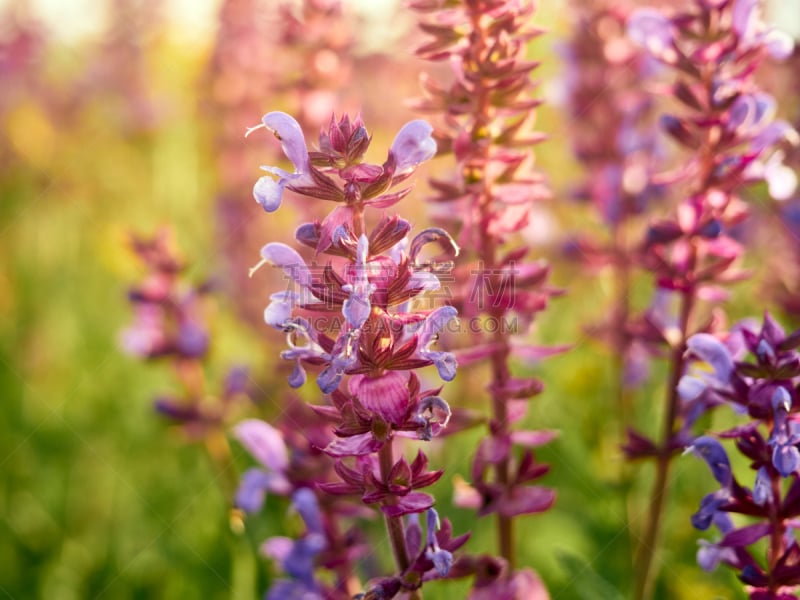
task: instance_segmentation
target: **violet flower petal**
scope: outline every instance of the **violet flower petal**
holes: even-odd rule
[[[298,122],[292,117],[284,112],[274,111],[263,116],[262,122],[267,129],[271,130],[280,142],[284,153],[294,165],[296,173],[309,173],[309,156],[303,132]]]
[[[786,444],[775,444],[772,457],[772,464],[783,477],[787,477],[796,471],[800,465],[800,452],[794,445]]]
[[[312,282],[311,272],[303,259],[297,251],[285,244],[277,242],[273,242],[265,245],[262,249],[260,253],[263,260],[269,263],[281,268],[288,277],[303,288],[308,288]]]
[[[378,415],[387,422],[399,425],[405,420],[410,400],[407,377],[397,371],[388,371],[382,375],[375,377],[364,375],[355,375],[349,382],[349,392],[357,397],[362,406],[369,411]]]
[[[702,436],[697,438],[686,450],[693,452],[707,463],[715,479],[725,488],[729,488],[732,482],[732,477],[730,461],[724,448],[718,440],[708,436]]]
[[[275,328],[282,330],[286,329],[286,323],[291,319],[293,308],[300,297],[296,292],[290,291],[282,291],[270,295],[270,302],[264,311],[264,321],[269,325]]]
[[[643,48],[657,58],[668,61],[672,59],[674,54],[672,25],[669,19],[657,10],[649,8],[642,8],[632,13],[628,20],[627,27],[627,35],[634,43]]]
[[[241,478],[235,497],[235,505],[242,510],[248,513],[253,513],[257,512],[262,508],[266,495],[267,490],[271,487],[275,475],[259,468],[252,468],[244,472]]]
[[[280,432],[266,422],[256,419],[248,419],[239,423],[234,429],[234,435],[255,459],[263,465],[276,472],[283,472],[287,469],[289,461],[287,448]]]
[[[431,508],[426,511],[427,535],[427,542],[426,557],[433,562],[435,570],[440,577],[447,577],[453,562],[453,556],[450,552],[439,547],[435,533],[440,527],[439,518],[435,509]]]
[[[699,333],[690,337],[687,343],[687,352],[691,352],[712,366],[720,383],[727,384],[734,367],[733,360],[727,347],[719,340],[711,334]]]
[[[770,479],[766,468],[763,466],[758,469],[752,493],[753,500],[757,505],[761,506],[773,502],[773,496]]]
[[[292,504],[295,509],[303,520],[309,532],[320,534],[324,533],[322,518],[319,503],[316,496],[312,490],[304,487],[299,489],[292,494]]]
[[[357,248],[357,257],[354,266],[354,283],[342,286],[343,291],[350,293],[350,297],[343,302],[342,313],[353,328],[360,328],[369,317],[371,310],[371,302],[370,297],[377,287],[369,282],[367,260],[369,249],[369,242],[367,236],[363,234],[359,237]]]
[[[394,158],[396,172],[402,172],[430,159],[435,155],[437,148],[436,143],[432,136],[433,129],[431,125],[423,120],[412,120],[404,125],[396,136],[389,151],[390,156]]]
[[[287,179],[281,179],[277,181],[270,177],[263,176],[258,179],[253,188],[253,197],[266,212],[273,212],[279,208]]]

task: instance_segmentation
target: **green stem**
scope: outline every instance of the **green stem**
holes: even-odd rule
[[[411,567],[406,544],[404,527],[401,517],[394,517],[384,514],[384,519],[393,554],[398,571],[401,576]],[[383,445],[379,452],[379,458],[381,477],[384,484],[388,484],[391,470],[394,462],[393,455],[392,442],[390,441]],[[409,593],[408,600],[422,600],[422,594],[420,590],[414,590]]]
[[[671,361],[671,369],[666,396],[662,441],[657,458],[656,476],[649,502],[648,519],[644,537],[639,547],[637,558],[635,600],[645,600],[650,598],[656,572],[653,568],[653,560],[658,548],[660,534],[668,486],[669,472],[673,454],[671,443],[679,411],[679,401],[677,387],[684,370],[684,357],[690,317],[694,303],[694,290],[690,289],[683,294],[680,318],[680,339],[673,349]]]

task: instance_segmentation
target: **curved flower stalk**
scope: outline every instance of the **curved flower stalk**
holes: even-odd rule
[[[159,396],[154,402],[156,410],[178,426],[190,440],[203,442],[215,467],[229,486],[231,496],[235,485],[230,452],[224,432],[227,423],[239,413],[251,397],[250,382],[247,369],[242,367],[231,368],[215,394],[205,376],[211,338],[202,299],[213,289],[210,283],[192,285],[185,282],[185,263],[177,256],[170,231],[164,227],[151,239],[131,236],[131,247],[146,270],[146,276],[140,284],[130,290],[128,296],[134,310],[134,322],[121,332],[120,343],[125,352],[145,360],[171,363],[182,391]]]
[[[430,532],[427,546],[414,543],[412,515],[431,512],[435,499],[421,490],[438,481],[443,471],[428,471],[426,456],[421,450],[411,463],[395,455],[395,440],[404,437],[428,441],[447,426],[452,411],[437,389],[424,389],[416,370],[435,365],[441,380],[450,381],[457,375],[454,355],[434,347],[439,333],[456,324],[456,309],[446,306],[413,312],[413,302],[424,302],[423,293],[440,289],[436,264],[419,262],[421,248],[434,241],[455,256],[459,249],[444,231],[430,228],[409,239],[410,224],[398,216],[372,218],[367,209],[391,207],[408,194],[411,187],[395,188],[410,176],[418,164],[431,158],[436,150],[431,127],[423,121],[410,121],[398,132],[382,165],[365,163],[362,158],[372,140],[360,118],[341,117],[320,134],[318,151],[309,152],[300,124],[284,112],[270,112],[255,129],[265,128],[274,134],[294,167],[292,172],[263,166],[269,174],[256,182],[252,195],[268,213],[279,209],[286,189],[317,202],[330,201],[337,206],[322,220],[300,225],[295,235],[297,241],[329,259],[325,265],[307,264],[293,247],[273,241],[262,248],[260,265],[270,264],[283,270],[288,289],[272,294],[264,315],[266,323],[286,333],[289,348],[280,355],[295,365],[288,382],[293,388],[305,385],[309,366],[317,371],[316,384],[322,393],[330,395],[330,404],[311,406],[319,415],[334,424],[334,438],[323,450],[333,460],[338,480],[319,483],[316,488],[334,496],[360,496],[360,504],[379,508],[384,516],[396,564],[396,573],[371,584],[364,597],[390,599],[402,592],[416,599],[425,580],[447,577],[453,560],[451,552],[466,541],[466,535],[450,540],[448,527],[442,526],[443,538]]]
[[[766,56],[785,57],[791,50],[791,40],[760,22],[757,2],[750,0],[719,2],[696,0],[684,11],[669,17],[653,9],[639,9],[628,19],[628,35],[675,75],[667,93],[679,102],[682,113],[662,115],[661,128],[687,152],[687,159],[667,181],[684,195],[671,217],[651,224],[641,251],[643,265],[654,274],[658,296],[669,295],[676,299],[677,309],[673,315],[654,308],[646,318],[650,339],[658,339],[671,358],[661,439],[653,442],[632,431],[626,448],[631,458],[654,457],[658,465],[646,524],[637,559],[636,599],[648,597],[652,576],[652,559],[657,547],[671,459],[686,443],[696,412],[680,400],[678,384],[685,370],[684,356],[690,336],[711,326],[700,321],[697,308],[701,300],[716,305],[726,298],[724,286],[747,276],[737,265],[743,248],[731,235],[732,227],[746,218],[747,208],[740,195],[746,185],[765,180],[773,197],[784,196],[791,186],[780,163],[780,144],[797,140],[797,134],[788,123],[775,119],[775,100],[756,85],[754,73]]]
[[[448,88],[427,75],[422,80],[424,96],[416,105],[421,111],[445,115],[443,127],[435,133],[443,149],[454,154],[457,175],[448,180],[433,179],[435,215],[444,222],[461,224],[458,240],[465,250],[456,272],[456,287],[452,301],[464,318],[488,322],[487,333],[472,341],[475,350],[468,352],[469,360],[484,358],[491,363],[491,381],[488,387],[492,409],[489,434],[478,447],[472,470],[472,488],[463,490],[459,497],[483,514],[497,515],[499,553],[510,567],[492,584],[497,592],[513,589],[508,580],[530,577],[515,571],[514,517],[545,511],[554,503],[555,493],[550,489],[528,485],[545,474],[549,467],[535,462],[533,449],[553,438],[550,432],[512,431],[512,425],[525,416],[528,399],[542,390],[539,380],[514,377],[508,365],[513,358],[542,357],[542,351],[516,339],[509,323],[529,323],[533,315],[546,307],[548,299],[556,292],[545,284],[549,269],[543,262],[526,262],[527,247],[512,244],[513,236],[529,226],[533,204],[549,194],[539,175],[531,169],[532,154],[529,148],[543,137],[529,131],[539,102],[528,95],[533,86],[530,75],[538,64],[525,59],[527,42],[540,33],[529,25],[534,14],[534,3],[473,0],[450,3],[416,0],[408,4],[425,15],[420,27],[433,38],[417,52],[427,60],[447,62],[455,75]],[[490,593],[490,588],[473,591],[473,598]]]
[[[698,400],[729,405],[748,421],[718,436],[724,440],[733,440],[737,451],[749,460],[751,472],[744,485],[732,472],[730,460],[723,445],[715,437],[703,436],[693,441],[687,449],[706,461],[720,488],[704,497],[691,521],[695,528],[704,531],[714,526],[718,531],[715,541],[701,540],[697,556],[698,564],[709,572],[722,563],[735,570],[752,600],[787,600],[795,597],[800,582],[799,549],[796,533],[800,511],[800,423],[797,418],[797,386],[800,379],[800,331],[787,335],[768,313],[760,328],[744,324],[735,329],[724,342],[707,334],[699,334],[689,339],[689,355],[693,360],[707,363],[712,370],[704,369],[702,379],[687,374],[681,381],[682,397],[690,402]],[[747,524],[735,524],[734,515],[747,515]],[[766,540],[766,554],[760,557],[763,552],[761,540]]]
[[[625,28],[630,9],[617,4],[580,2],[576,0],[573,5],[576,18],[572,28],[573,34],[562,50],[567,66],[566,80],[567,106],[571,119],[570,130],[573,152],[583,168],[585,175],[575,191],[576,199],[590,202],[605,231],[602,237],[584,236],[570,243],[569,251],[593,271],[609,267],[613,272],[614,291],[611,311],[604,325],[592,326],[593,333],[604,338],[610,347],[615,365],[619,414],[622,423],[630,423],[631,388],[641,385],[647,375],[647,360],[641,344],[635,340],[630,304],[631,282],[638,255],[633,241],[640,239],[644,225],[641,220],[665,194],[664,186],[655,181],[655,171],[664,154],[655,123],[654,97],[640,85],[652,73],[653,61],[626,36]]]

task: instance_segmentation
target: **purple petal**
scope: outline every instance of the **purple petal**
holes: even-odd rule
[[[733,361],[729,351],[724,344],[711,334],[699,333],[690,337],[687,343],[687,350],[712,366],[720,382],[724,384],[728,383],[731,374],[733,370]]]
[[[414,120],[405,124],[398,133],[393,142],[389,152],[394,158],[396,172],[402,172],[432,158],[435,154],[437,149],[436,143],[432,136],[433,129],[431,125],[423,120]]]
[[[239,423],[234,429],[235,436],[255,459],[268,468],[276,472],[284,472],[288,466],[288,452],[281,433],[266,422],[256,419],[249,419]]]
[[[323,529],[322,516],[317,498],[313,491],[308,488],[299,488],[292,496],[292,502],[293,506],[303,520],[308,530],[313,533],[324,533]]]
[[[552,506],[555,501],[556,495],[552,489],[536,486],[531,486],[522,488],[516,488],[509,497],[501,499],[497,505],[497,509],[498,513],[506,517],[512,517],[525,514],[530,514],[542,512],[547,510]]]
[[[449,551],[439,548],[436,550],[426,550],[426,557],[433,562],[435,570],[440,577],[447,577],[448,574],[453,563],[453,555]]]
[[[292,600],[296,599],[303,600],[324,600],[325,598],[315,586],[308,582],[299,580],[277,579],[270,587],[265,597],[265,600]]]
[[[318,376],[316,382],[321,391],[325,394],[329,394],[337,389],[343,377],[344,372],[329,364]]]
[[[324,449],[325,453],[334,457],[357,456],[363,456],[379,450],[383,444],[379,441],[375,439],[371,432],[343,438],[337,438]]]
[[[406,287],[409,290],[419,290],[422,292],[438,291],[441,287],[441,283],[436,275],[429,271],[414,271],[411,276]]]
[[[274,242],[266,245],[262,248],[260,253],[263,260],[283,269],[284,273],[293,281],[305,288],[308,288],[312,282],[311,272],[303,259],[297,251],[283,243]]]
[[[444,306],[436,309],[429,314],[422,323],[419,334],[418,344],[423,347],[432,344],[439,332],[445,328],[452,320],[457,318],[458,311],[452,306]]]
[[[717,481],[725,488],[729,487],[732,482],[732,476],[730,462],[726,452],[721,443],[717,440],[708,436],[702,436],[697,438],[687,450],[693,452],[707,463]]]
[[[309,169],[309,156],[302,129],[296,120],[286,113],[275,111],[264,115],[262,122],[266,128],[272,131],[281,144],[284,153],[294,165],[296,173],[307,173]]]
[[[266,496],[266,492],[273,478],[273,474],[263,470],[254,468],[245,471],[241,478],[235,497],[235,503],[237,507],[248,513],[254,513],[259,511],[263,505]]]
[[[400,516],[413,513],[420,513],[432,507],[434,503],[434,499],[430,495],[419,492],[412,492],[404,496],[400,497],[397,503],[392,505],[385,505],[381,507],[383,513],[391,517]]]
[[[714,572],[721,562],[732,563],[736,563],[736,552],[731,548],[723,548],[715,544],[710,543],[705,540],[699,540],[700,547],[697,552],[697,562],[701,569],[707,572]]]
[[[306,382],[307,379],[306,372],[301,363],[299,359],[295,361],[295,363],[292,372],[288,378],[288,382],[291,388],[296,389],[303,386]]]
[[[342,286],[343,291],[350,293],[349,298],[343,303],[342,312],[344,316],[353,328],[360,328],[369,317],[371,310],[371,295],[377,287],[369,282],[368,275],[367,257],[369,250],[369,242],[367,236],[362,234],[358,240],[356,262],[353,266],[354,277],[353,283]]]
[[[541,430],[537,431],[515,431],[511,433],[511,439],[513,443],[527,447],[533,448],[542,446],[547,444],[558,436],[558,432],[551,430]]]
[[[290,553],[294,544],[294,540],[290,538],[281,536],[275,536],[265,540],[261,545],[259,549],[261,554],[276,561],[277,562],[282,563]]]
[[[389,371],[379,377],[360,375],[353,376],[349,383],[349,392],[357,397],[362,406],[369,411],[379,415],[386,421],[398,425],[403,423],[408,410],[410,400],[407,377],[396,371]]]
[[[291,318],[293,309],[295,304],[299,299],[299,295],[292,291],[284,291],[270,294],[270,302],[264,311],[264,321],[269,325],[275,328],[283,330],[286,324]]]
[[[752,39],[759,24],[759,19],[758,10],[759,0],[734,0],[733,7],[733,28],[742,41],[748,41]]]
[[[209,343],[209,336],[206,330],[193,321],[189,320],[184,320],[180,325],[176,342],[179,352],[186,357],[199,357],[206,353]]]
[[[680,380],[677,389],[679,396],[683,402],[688,402],[693,400],[700,396],[705,390],[708,387],[705,381],[697,377],[690,375],[684,375]]]
[[[770,523],[758,523],[756,524],[736,529],[726,534],[723,539],[719,542],[719,546],[724,547],[743,547],[751,545],[763,537],[769,534],[771,527]]]
[[[266,176],[261,176],[253,187],[253,196],[266,212],[273,212],[278,209],[281,203],[283,191],[286,183],[285,178],[277,181],[270,177]]]
[[[432,227],[424,230],[417,234],[413,239],[410,245],[409,257],[416,262],[417,257],[424,246],[431,243],[437,243],[443,251],[457,257],[461,249],[446,230],[436,227]]]
[[[793,445],[786,445],[776,444],[773,450],[772,461],[773,465],[783,477],[787,477],[796,471],[800,465],[800,451]]]
[[[342,314],[350,325],[354,328],[359,329],[367,320],[372,311],[370,296],[371,292],[367,293],[359,293],[360,291],[350,286],[343,286],[344,292],[350,292],[350,296],[343,302],[342,309]]]
[[[795,41],[788,33],[771,28],[764,34],[762,42],[766,48],[771,57],[777,60],[784,60],[790,57],[794,51]]]
[[[644,8],[635,11],[628,20],[627,27],[627,35],[634,43],[647,50],[655,57],[667,60],[671,58],[673,40],[672,25],[669,19],[656,9]]]
[[[750,145],[754,152],[760,153],[784,140],[786,140],[795,145],[800,144],[800,137],[797,132],[787,121],[778,119],[770,123],[760,131],[756,136],[752,138]]]
[[[792,398],[788,391],[782,386],[778,386],[773,393],[772,402],[773,411],[776,412],[782,410],[787,413],[791,410],[792,404]]]
[[[450,352],[438,351],[428,351],[421,355],[425,357],[433,361],[436,367],[440,377],[444,381],[452,381],[455,377],[457,373],[457,361],[454,354]]]
[[[773,501],[773,496],[770,479],[766,468],[762,465],[758,470],[752,493],[753,500],[757,505],[762,506]]]
[[[452,415],[452,412],[447,402],[438,396],[427,396],[419,402],[414,419],[418,424],[419,422],[422,426],[418,433],[418,438],[426,441],[430,441],[434,435],[447,426]]]

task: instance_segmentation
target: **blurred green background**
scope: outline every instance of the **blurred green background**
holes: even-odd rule
[[[190,443],[152,411],[152,398],[176,385],[167,365],[147,365],[120,352],[119,332],[132,318],[124,294],[144,274],[125,244],[129,230],[151,234],[162,224],[171,224],[195,281],[210,276],[238,278],[256,261],[256,254],[222,251],[242,232],[226,229],[219,216],[220,194],[240,194],[254,224],[253,241],[285,240],[299,214],[264,215],[248,194],[260,164],[275,161],[275,149],[262,139],[244,141],[242,124],[229,125],[230,115],[256,125],[262,113],[278,107],[293,113],[302,84],[289,78],[280,85],[268,68],[258,80],[259,67],[298,69],[295,56],[308,50],[307,41],[263,51],[251,65],[246,46],[232,62],[219,61],[219,2],[100,1],[0,3],[0,291],[0,598],[63,600],[90,598],[260,598],[274,569],[255,550],[265,535],[285,532],[285,503],[271,498],[262,518],[249,520],[244,535],[230,527],[230,498],[200,445]],[[585,325],[604,319],[612,285],[609,275],[587,276],[576,266],[559,260],[553,249],[562,231],[594,226],[587,208],[560,203],[559,196],[577,176],[557,106],[544,108],[537,126],[552,136],[537,161],[556,189],[554,205],[544,208],[540,255],[552,254],[555,283],[569,291],[542,315],[536,338],[543,343],[574,344],[574,350],[538,365],[518,365],[546,381],[546,393],[533,401],[529,424],[561,430],[561,437],[539,454],[553,469],[544,482],[558,490],[559,500],[551,512],[517,521],[521,563],[538,569],[555,599],[622,599],[630,583],[630,543],[639,535],[651,468],[625,467],[619,447],[621,432],[612,404],[613,375],[608,353],[584,333]],[[359,43],[339,46],[335,57],[349,56],[336,81],[326,82],[346,107],[361,106],[378,149],[383,149],[400,124],[414,115],[402,102],[416,93],[416,75],[423,66],[410,59],[413,19],[398,6],[365,2],[354,6],[350,32]],[[666,527],[658,598],[739,598],[738,586],[727,571],[706,575],[693,564],[698,535],[687,522],[702,496],[712,490],[704,465],[689,457],[677,460]],[[215,302],[212,378],[230,364],[248,364],[260,381],[275,382],[266,395],[277,399],[286,385],[275,364],[282,337],[243,321],[232,299],[221,293]],[[455,475],[466,477],[480,431],[470,431],[431,448],[432,465],[444,464],[448,472],[435,490],[446,507]],[[544,3],[540,19],[554,31],[534,44],[531,54],[544,61],[542,94],[552,94],[560,65],[552,48],[569,21],[562,3]],[[476,521],[468,510],[444,509],[457,531],[473,530],[469,550],[493,548],[490,520]],[[656,384],[637,397],[637,420],[655,432],[664,390]],[[244,15],[230,31],[262,20],[275,28],[275,2],[238,2]],[[419,224],[424,223],[424,177],[444,164],[436,161],[418,176],[418,192],[407,201]],[[752,292],[759,284],[758,276],[750,287],[736,292],[732,318],[757,312]],[[270,290],[258,277],[243,289],[251,305],[263,306]],[[432,585],[426,598],[460,598],[463,584]],[[635,473],[630,503],[623,501],[624,473]],[[639,305],[649,302],[648,281],[637,283]],[[319,68],[332,56],[315,50]],[[236,447],[237,463],[243,468],[249,461]],[[481,375],[463,376],[464,390]],[[270,403],[260,411],[267,417],[277,409]]]

